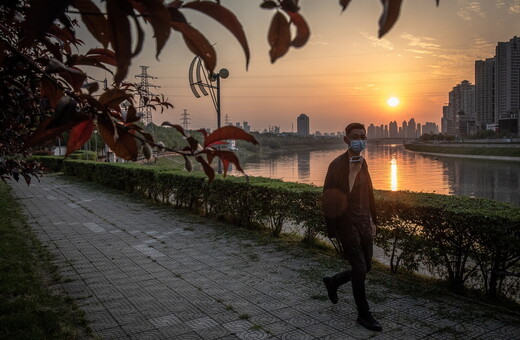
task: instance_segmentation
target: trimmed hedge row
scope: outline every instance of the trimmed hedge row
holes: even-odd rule
[[[520,208],[507,204],[489,200],[424,193],[375,191],[379,218],[378,234],[375,241],[390,257],[390,268],[394,273],[401,267],[413,270],[426,269],[432,274],[446,279],[456,291],[461,291],[467,285],[481,289],[492,299],[502,295],[518,299],[519,281],[513,274],[520,272]],[[242,177],[218,177],[209,185],[203,173],[188,173],[182,170],[134,164],[103,163],[86,161],[65,160],[61,169],[66,174],[114,188],[146,195],[150,198],[205,215],[227,220],[244,227],[268,226],[277,237],[287,223],[297,224],[302,228],[305,240],[311,241],[318,236],[327,237],[321,207],[321,187],[305,184],[255,177],[246,180]],[[39,157],[49,168],[57,163],[54,157]]]

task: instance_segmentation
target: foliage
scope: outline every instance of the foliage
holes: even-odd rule
[[[472,155],[497,156],[520,157],[520,147],[473,147],[462,144],[455,146],[444,146],[441,144],[437,144],[433,145],[429,144],[404,144],[405,148],[412,151],[422,152],[441,153],[451,154]]]
[[[83,312],[67,297],[56,293],[49,285],[57,283],[60,278],[50,260],[50,254],[41,245],[37,239],[27,226],[25,220],[17,202],[10,196],[9,187],[0,181],[0,269],[2,273],[0,277],[0,339],[71,339],[86,338],[87,329],[86,322]]]
[[[392,272],[397,272],[401,266],[411,270],[422,268],[447,280],[455,291],[461,292],[466,286],[479,287],[491,298],[502,296],[517,296],[519,280],[510,274],[520,274],[520,208],[508,204],[482,199],[423,193],[376,191],[376,203],[380,221],[375,242],[391,257]],[[120,164],[66,160],[63,164],[63,171],[67,174],[129,192],[139,192],[151,198],[202,214],[230,221],[238,225],[250,228],[266,225],[272,232],[273,236],[279,236],[286,224],[300,225],[306,242],[318,237],[327,237],[321,207],[322,188],[310,185],[253,177],[247,180],[241,177],[216,178],[210,184],[202,174],[136,164]],[[44,163],[48,157],[39,157]]]

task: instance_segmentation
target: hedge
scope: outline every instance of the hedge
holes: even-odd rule
[[[516,275],[520,272],[520,207],[484,199],[401,191],[394,192],[377,190],[375,194],[379,218],[378,234],[375,242],[390,258],[390,268],[395,273],[402,267],[412,270],[425,269],[435,276],[445,279],[455,291],[460,291],[469,286],[480,289],[492,300],[502,295],[518,300],[519,281]],[[321,207],[322,187],[257,177],[246,178],[229,176],[225,178],[218,176],[210,185],[203,173],[189,173],[183,170],[135,164],[106,163],[74,160],[67,160],[62,163],[62,170],[66,174],[114,188],[146,195],[152,199],[188,209],[205,216],[211,216],[226,220],[243,227],[268,226],[274,236],[278,236],[288,222],[302,227],[305,240],[311,241],[318,236],[327,237]],[[38,157],[49,169],[58,164],[54,157]]]

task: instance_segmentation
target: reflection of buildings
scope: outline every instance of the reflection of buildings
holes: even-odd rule
[[[447,181],[449,185],[450,194],[485,198],[499,201],[514,202],[520,205],[520,197],[517,190],[520,186],[520,167],[515,167],[507,163],[505,167],[495,161],[449,158],[445,157],[442,161]]]
[[[310,151],[302,151],[297,153],[298,176],[300,180],[301,179],[305,180],[309,178],[310,174]]]

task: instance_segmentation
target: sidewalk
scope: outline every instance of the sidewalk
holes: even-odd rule
[[[319,258],[304,251],[279,249],[276,244],[259,242],[242,231],[233,232],[214,221],[201,218],[165,206],[157,205],[114,191],[57,176],[47,176],[29,186],[22,182],[13,184],[13,194],[20,200],[29,223],[38,237],[56,257],[56,261],[66,282],[62,286],[79,304],[91,322],[91,328],[103,339],[366,339],[520,339],[520,323],[518,319],[451,296],[435,298],[413,297],[370,280],[372,274],[368,275],[367,289],[373,312],[384,328],[382,333],[368,331],[355,323],[356,313],[350,285],[340,288],[340,302],[334,306],[327,300],[321,278],[325,274],[332,274],[333,268],[325,268]]]

